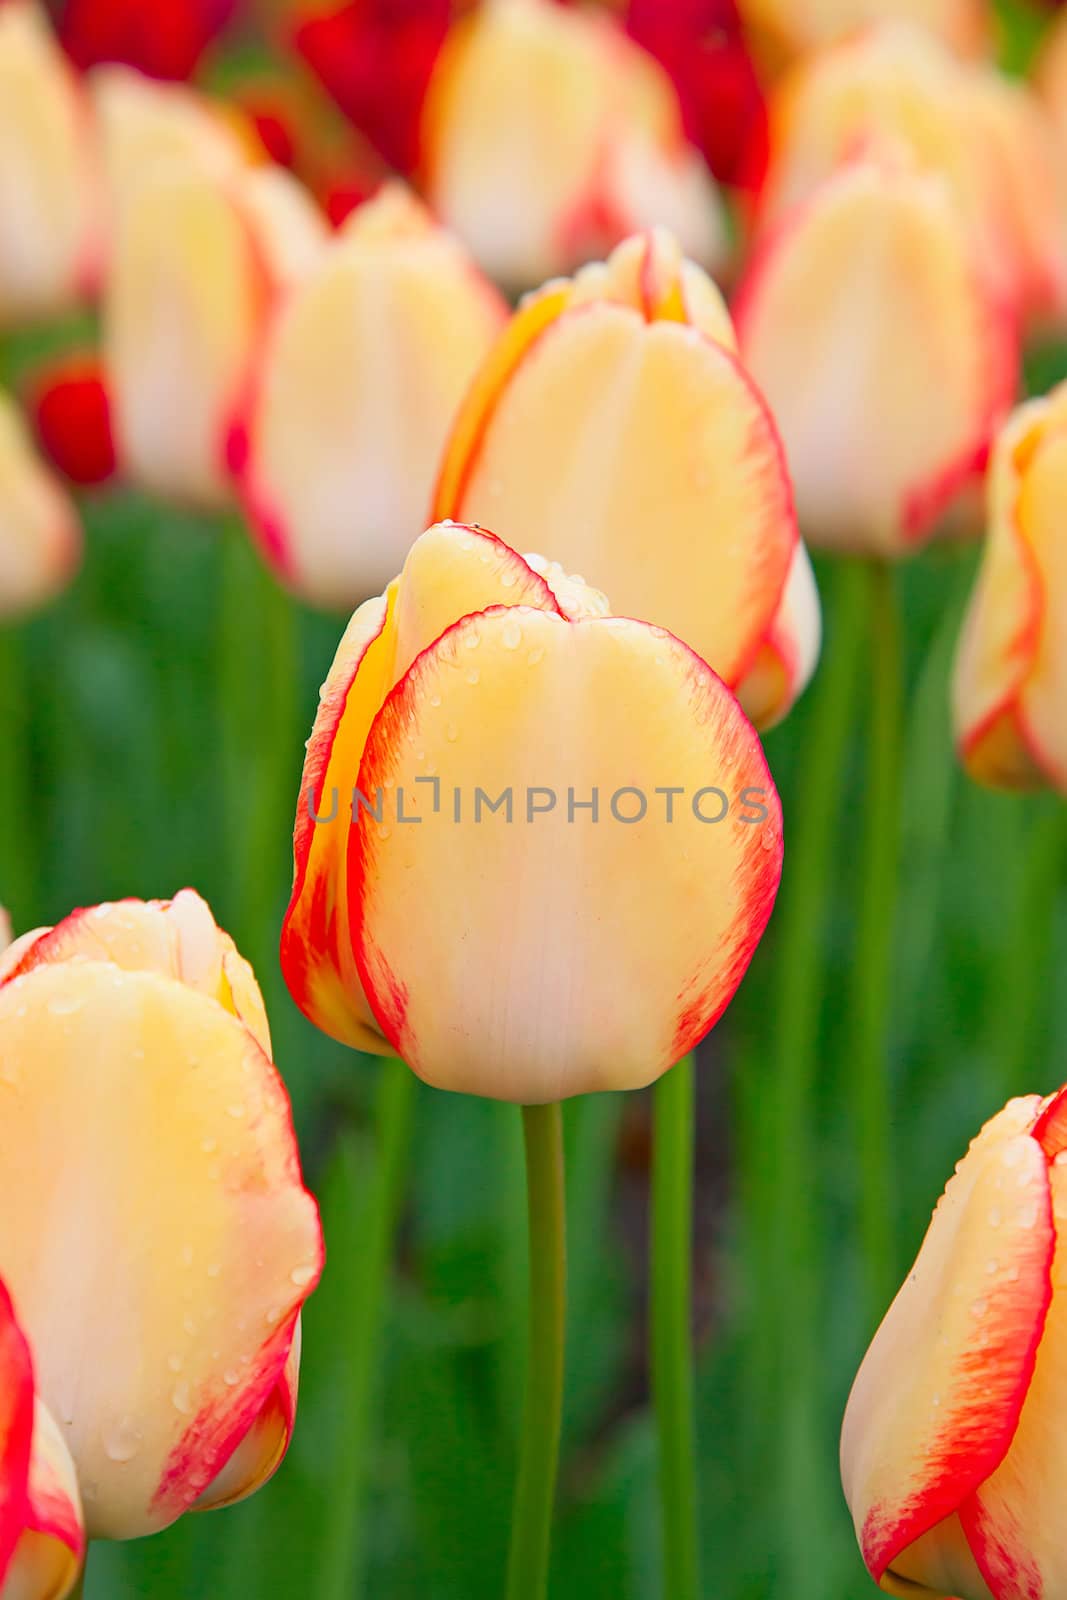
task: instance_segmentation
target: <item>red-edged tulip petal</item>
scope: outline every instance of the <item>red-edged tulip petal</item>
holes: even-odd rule
[[[315,1204],[302,1186],[287,1097],[276,1073],[247,1027],[213,998],[154,970],[123,970],[112,959],[43,962],[0,985],[5,1114],[0,1131],[0,1160],[21,1205],[0,1222],[0,1265],[33,1346],[38,1390],[56,1418],[76,1465],[90,1534],[125,1538],[164,1527],[189,1507],[226,1465],[269,1399],[288,1359],[296,1317],[321,1268],[321,1239]]]
[[[1067,562],[1060,533],[1063,497],[1067,490],[1067,388],[1020,408],[997,440],[989,483],[989,532],[979,577],[964,626],[954,674],[954,718],[963,761],[978,780],[996,785],[1025,787],[1051,781],[1067,792],[1067,739],[1062,712],[1067,685],[1067,651],[1061,646],[1067,607]]]
[[[388,1054],[390,1049],[364,996],[352,946],[348,899],[343,890],[353,803],[365,743],[372,723],[388,693],[416,656],[461,616],[490,606],[519,605],[556,609],[556,599],[545,578],[494,537],[477,529],[431,528],[413,546],[401,577],[382,598],[366,602],[352,617],[324,685],[304,767],[294,837],[294,889],[282,931],[281,960],[288,987],[300,1009],[322,1030],[355,1048]],[[368,805],[377,806],[373,791],[364,794]]]
[[[569,621],[546,610],[511,608],[465,617],[420,655],[390,696],[371,729],[360,770],[360,788],[402,793],[405,813],[423,817],[419,826],[364,818],[349,836],[348,885],[353,944],[363,984],[382,1031],[411,1068],[433,1085],[519,1102],[543,1102],[593,1090],[635,1087],[651,1082],[700,1039],[730,1001],[766,924],[780,876],[782,818],[756,735],[731,696],[702,660],[665,631],[623,618]],[[439,810],[433,785],[416,785],[417,778],[440,778]],[[761,806],[744,820],[746,800]]]
[[[53,37],[46,12],[31,0],[6,0],[0,8],[0,327],[45,317],[69,307],[88,286],[94,264],[94,217],[97,195],[89,117],[73,73]]]
[[[614,611],[665,625],[705,657],[726,682],[735,683],[750,668],[778,609],[798,540],[790,486],[774,421],[753,382],[726,346],[678,320],[645,320],[650,313],[612,298],[592,298],[581,274],[566,299],[554,288],[521,311],[468,398],[447,453],[436,504],[437,514],[484,523],[517,548],[534,548],[603,584]]]
[[[44,603],[71,579],[81,556],[81,528],[72,502],[54,474],[38,457],[18,407],[0,391],[0,618]]]
[[[25,1338],[19,1326],[6,1288],[0,1282],[0,1579],[5,1577],[25,1525],[27,1485],[30,1467],[34,1414],[34,1392],[31,1359]]]
[[[293,588],[314,602],[347,610],[380,588],[398,571],[412,542],[425,525],[437,466],[454,410],[505,319],[505,307],[458,245],[405,190],[393,185],[357,211],[303,288],[289,303],[270,337],[249,424],[243,495],[266,552]]]
[[[295,1420],[298,1386],[301,1342],[301,1323],[298,1317],[285,1366],[266,1402],[249,1430],[223,1469],[196,1501],[192,1510],[216,1509],[234,1504],[247,1497],[268,1481],[281,1463],[289,1444]]]
[[[319,262],[331,234],[326,220],[305,188],[292,174],[277,166],[263,165],[251,169],[240,178],[235,191],[265,265],[268,277],[275,289],[288,290],[306,279]]]
[[[1050,1303],[1054,1232],[1047,1160],[1039,1143],[1028,1134],[1041,1103],[1035,1098],[1014,1101],[983,1128],[946,1189],[914,1266],[873,1341],[852,1389],[842,1434],[842,1477],[865,1561],[877,1581],[888,1571],[938,1591],[937,1568],[952,1560],[953,1529],[927,1547],[933,1581],[916,1568],[915,1543],[957,1513],[1007,1456],[1027,1396]]]
[[[743,358],[765,394],[782,433],[794,481],[800,523],[811,544],[880,555],[899,555],[916,546],[984,466],[991,435],[1012,401],[1016,377],[1016,348],[1011,320],[990,294],[946,190],[935,178],[864,161],[832,178],[771,234],[751,269],[735,312]]]
[[[191,75],[209,44],[225,25],[234,8],[234,0],[160,0],[148,7],[140,0],[68,0],[63,9],[62,38],[71,57],[83,70],[100,62],[124,62],[160,79],[185,79]]]
[[[788,712],[810,682],[819,658],[822,634],[821,607],[810,559],[804,546],[798,543],[780,605],[753,665],[737,686],[736,692],[743,709],[758,729],[765,730],[777,724]]]

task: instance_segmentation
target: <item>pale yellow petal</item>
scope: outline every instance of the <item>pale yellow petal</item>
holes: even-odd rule
[[[0,391],[0,619],[45,603],[71,579],[81,557],[82,533],[74,505],[58,479],[37,454],[19,410],[8,396]]]

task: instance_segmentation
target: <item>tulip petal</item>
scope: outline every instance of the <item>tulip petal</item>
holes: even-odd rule
[[[769,235],[744,284],[734,313],[743,357],[769,402],[782,434],[796,490],[798,516],[809,543],[888,556],[903,554],[934,527],[965,485],[981,472],[992,433],[1015,394],[1016,352],[1012,320],[991,296],[979,273],[965,232],[939,180],[862,161],[837,174]]]
[[[521,604],[556,609],[555,598],[545,579],[490,533],[441,525],[423,534],[411,551],[402,577],[385,597],[365,603],[352,617],[325,683],[303,771],[294,839],[294,888],[282,931],[281,959],[289,989],[301,1010],[324,1031],[354,1048],[391,1054],[364,996],[351,943],[348,901],[335,887],[344,880],[353,798],[368,732],[389,690],[418,654],[464,613],[493,605]],[[367,805],[377,806],[375,789],[361,791]]]
[[[26,1520],[26,1496],[31,1454],[34,1417],[34,1393],[31,1360],[26,1340],[20,1328],[6,1287],[0,1282],[0,1580],[6,1575]]]
[[[391,784],[406,813],[422,815],[420,825],[362,823],[350,836],[348,862],[353,941],[363,983],[383,1033],[414,1070],[432,1084],[519,1102],[543,1102],[604,1087],[636,1087],[652,1081],[699,1040],[727,1006],[762,934],[777,889],[781,854],[781,812],[757,739],[735,702],[705,663],[665,631],[624,619],[567,620],[525,607],[466,617],[419,657],[388,699],[372,728],[360,770],[360,787]],[[510,790],[515,805],[475,817],[476,789],[491,803]],[[598,817],[569,805],[588,805],[596,789]],[[440,778],[439,809],[432,788],[414,780]],[[455,822],[456,789],[463,821]]]
[[[288,1356],[279,1378],[255,1421],[223,1469],[196,1501],[192,1509],[201,1510],[222,1508],[237,1503],[257,1490],[274,1474],[286,1453],[294,1425],[297,1399],[301,1340],[301,1324],[298,1318]]]
[[[842,1478],[866,1564],[877,1581],[913,1543],[954,1513],[1005,1458],[1026,1397],[1050,1301],[1050,1271],[1054,1243],[1047,1163],[1041,1148],[1028,1132],[1040,1103],[1036,1098],[1014,1101],[986,1125],[959,1166],[937,1208],[917,1260],[876,1335],[853,1386],[842,1433]]]
[[[0,1218],[0,1265],[33,1345],[38,1390],[58,1422],[77,1469],[91,1536],[131,1537],[166,1526],[191,1505],[225,1465],[265,1404],[288,1358],[296,1317],[321,1268],[321,1238],[315,1205],[302,1186],[287,1097],[277,1074],[244,1025],[212,999],[161,975],[88,959],[40,965],[0,986],[5,1114],[0,1127],[0,1162],[21,1205]]]
[[[1010,1449],[996,1470],[981,1483],[960,1509],[961,1523],[984,1579],[998,1600],[1053,1600],[1067,1591],[1067,1552],[1063,1537],[1062,1504],[1064,1474],[1067,1469],[1067,1447],[1064,1442],[1063,1420],[1067,1399],[1067,1159],[1062,1154],[1053,1161],[1049,1174],[1057,1242],[1052,1267],[1052,1298],[1032,1377]]]
[[[694,329],[669,320],[648,324],[637,310],[602,302],[578,305],[559,316],[530,346],[486,416],[450,515],[487,524],[516,548],[536,548],[603,585],[615,611],[667,626],[706,659],[729,684],[747,671],[779,605],[797,540],[789,481],[774,424],[756,389],[729,350]]]
[[[0,391],[0,617],[9,616],[45,602],[71,578],[80,559],[82,539],[81,530],[73,504],[50,469],[37,456],[20,413],[12,401]]]
[[[505,307],[457,244],[402,190],[392,187],[360,210],[282,315],[269,342],[249,424],[248,460],[244,475],[244,499],[268,554],[288,581],[314,603],[349,609],[392,579],[427,521],[433,485],[450,422],[468,384],[504,321]]]
[[[786,715],[811,680],[820,655],[822,632],[821,608],[814,574],[806,548],[798,542],[781,604],[754,665],[740,682],[736,691],[741,705],[756,727],[765,730],[775,725]]]
[[[33,1429],[33,1455],[29,1477],[26,1525],[0,1592],[3,1600],[62,1600],[73,1588],[86,1554],[80,1497],[73,1463],[55,1421],[39,1399],[35,1405]]]

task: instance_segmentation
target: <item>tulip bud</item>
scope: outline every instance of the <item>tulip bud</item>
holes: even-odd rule
[[[901,556],[917,548],[984,470],[992,433],[1010,406],[1015,391],[1018,357],[1014,317],[992,291],[943,182],[899,165],[865,160],[841,170],[771,232],[751,267],[735,308],[741,351],[781,430],[794,483],[800,525],[813,545],[862,555]]]
[[[1067,793],[1067,732],[1063,712],[1067,698],[1067,571],[1062,534],[1062,510],[1067,489],[1067,384],[1047,396],[1021,406],[1002,430],[994,447],[988,490],[989,532],[977,585],[966,617],[954,674],[954,722],[962,759],[974,779],[997,786],[1022,787],[1050,784]]]
[[[571,281],[553,282],[524,301],[476,380],[453,427],[438,487],[434,515],[493,526],[516,548],[539,547],[570,569],[597,574],[620,612],[668,627],[706,659],[749,708],[745,680],[752,669],[764,676],[769,664],[758,660],[784,604],[783,630],[797,634],[795,649],[771,647],[781,670],[769,702],[765,682],[753,692],[772,721],[785,712],[807,682],[818,653],[818,603],[807,559],[797,560],[792,587],[787,586],[798,545],[791,490],[778,434],[765,402],[736,356],[733,329],[719,291],[667,234],[660,230],[625,242],[607,262],[586,267]]]
[[[61,1600],[72,1591],[84,1558],[85,1541],[80,1500],[73,1464],[54,1419],[36,1394],[31,1353],[6,1287],[0,1282],[0,1593],[26,1600]]]
[[[759,941],[776,894],[781,862],[781,809],[756,736],[722,682],[685,645],[660,628],[608,615],[604,597],[539,559],[522,559],[486,531],[444,523],[415,541],[400,578],[353,616],[326,683],[305,763],[294,843],[295,880],[282,938],[282,968],[294,1000],[323,1031],[359,1048],[398,1053],[420,1077],[437,1086],[526,1104],[648,1084],[695,1045],[724,1011]]]
[[[53,37],[45,12],[32,0],[6,0],[0,7],[0,328],[47,317],[70,308],[89,287],[95,268],[95,186],[90,119],[75,76]]]
[[[471,378],[506,318],[506,306],[455,241],[403,187],[395,183],[355,212],[270,332],[248,421],[243,493],[251,523],[284,580],[313,602],[346,610],[383,586],[402,563],[416,531],[424,524],[448,427]]]
[[[422,143],[427,193],[443,221],[460,235],[490,277],[518,289],[567,271],[639,229],[659,223],[674,229],[689,254],[709,267],[725,255],[724,232],[715,186],[702,160],[685,139],[675,90],[659,65],[607,17],[565,9],[549,0],[492,0],[452,30],[434,68],[423,116]]]
[[[918,24],[963,56],[980,54],[988,40],[989,22],[986,0],[807,0],[801,5],[792,0],[740,0],[740,9],[747,24],[768,34],[778,47],[799,52],[839,41],[866,23],[897,18]]]
[[[120,465],[133,479],[161,496],[215,509],[231,496],[231,436],[245,405],[267,322],[279,296],[310,270],[327,238],[326,225],[294,178],[280,169],[247,166],[234,134],[188,91],[171,86],[149,86],[116,68],[99,86],[112,197],[114,235],[104,312],[104,348],[113,400],[115,436]]]
[[[44,603],[70,580],[80,560],[82,536],[74,506],[54,475],[37,456],[21,414],[12,400],[0,391],[0,617],[10,616]]]
[[[253,973],[192,890],[167,903],[126,901],[74,913],[55,928],[23,936],[0,958],[0,994],[5,1112],[0,1132],[0,1174],[21,1202],[0,1218],[0,1266],[33,1356],[38,1392],[60,1425],[84,1492],[86,1529],[91,1537],[131,1538],[165,1527],[190,1507],[230,1503],[263,1483],[284,1455],[295,1409],[297,1317],[322,1268],[322,1244],[315,1204],[302,1185],[288,1099],[271,1060],[266,1016]]]
[[[947,1186],[913,1267],[866,1354],[848,1402],[841,1443],[842,1478],[864,1558],[874,1579],[891,1594],[981,1600],[1052,1600],[1067,1591],[1067,1562],[1060,1511],[1063,1470],[1063,1354],[1067,1325],[1067,1090],[1045,1101],[1036,1096],[1014,1100],[985,1126]]]

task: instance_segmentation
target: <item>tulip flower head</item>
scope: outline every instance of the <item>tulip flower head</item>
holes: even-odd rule
[[[740,0],[742,15],[751,26],[767,34],[780,48],[798,52],[839,41],[867,23],[891,19],[908,20],[921,26],[963,56],[979,54],[987,42],[989,18],[985,0],[805,0],[801,5],[792,0]]]
[[[1067,563],[1061,517],[1067,488],[1067,384],[1047,396],[1021,406],[999,434],[994,449],[988,487],[989,530],[982,565],[964,625],[954,676],[954,722],[962,759],[973,778],[995,786],[1028,787],[1049,784],[1067,794],[1067,729],[1063,709],[1067,701]]]
[[[596,573],[620,612],[666,626],[700,653],[764,724],[783,715],[810,677],[819,650],[819,608],[810,566],[798,540],[791,489],[778,434],[765,402],[738,358],[730,318],[715,286],[664,231],[658,230],[621,244],[607,263],[591,264],[570,281],[554,282],[525,300],[471,388],[449,440],[435,502],[435,515],[493,526],[515,548],[538,548],[571,570]],[[744,681],[754,671],[761,677],[751,705]]]
[[[640,1087],[658,1077],[700,1039],[727,1006],[759,941],[776,894],[781,862],[781,810],[755,734],[726,688],[699,657],[663,629],[608,615],[604,597],[539,559],[523,559],[482,529],[444,523],[415,541],[400,578],[353,616],[327,679],[306,760],[296,828],[294,891],[283,929],[282,965],[291,993],[312,1021],[347,1044],[400,1056],[431,1085],[535,1104],[597,1089]]]
[[[36,1394],[32,1356],[7,1289],[0,1282],[0,1593],[30,1600],[61,1600],[73,1589],[84,1557],[85,1543],[81,1504],[73,1464],[53,1416]]]
[[[11,616],[44,603],[69,582],[80,559],[82,536],[76,511],[63,487],[37,454],[20,411],[11,398],[0,392],[0,617]]]
[[[76,1469],[89,1537],[130,1538],[162,1529],[187,1510],[231,1503],[264,1482],[284,1455],[295,1412],[298,1316],[319,1275],[323,1248],[315,1203],[303,1188],[287,1096],[270,1059],[270,1037],[255,977],[197,895],[185,890],[170,903],[127,901],[74,913],[55,928],[24,935],[0,959],[0,1033],[5,1112],[0,1133],[0,1173],[21,1202],[0,1221],[0,1269],[31,1353],[38,1398],[48,1407]]]
[[[102,62],[123,62],[159,79],[186,79],[193,73],[206,49],[224,27],[235,7],[235,0],[156,0],[148,7],[140,0],[65,0],[61,34],[70,57],[84,70]]]
[[[98,358],[90,352],[80,352],[46,364],[35,371],[29,386],[28,404],[40,446],[53,465],[71,482],[88,487],[99,485],[114,477],[116,462],[106,378]]]
[[[913,1267],[866,1354],[849,1399],[842,1437],[842,1478],[864,1558],[873,1578],[890,1594],[981,1600],[1054,1600],[1067,1590],[1067,1554],[1060,1511],[1063,1473],[1062,1400],[1067,1314],[1067,1090],[1042,1101],[1037,1095],[1013,1101],[984,1127],[948,1184]]]
[[[95,211],[97,195],[89,111],[71,67],[55,41],[45,11],[32,0],[6,0],[0,7],[0,328],[37,320],[70,308],[89,289],[96,267]]]
[[[456,406],[507,317],[504,303],[459,245],[403,186],[392,183],[352,216],[280,316],[269,336],[248,421],[243,495],[252,525],[284,581],[316,603],[346,611],[384,586],[403,562],[414,530],[424,524],[440,456]]]
[[[281,169],[249,166],[231,129],[213,119],[206,105],[182,88],[134,83],[119,69],[112,69],[100,90],[112,131],[105,141],[111,185],[114,236],[104,312],[104,348],[113,399],[115,435],[120,464],[132,478],[163,497],[214,509],[231,498],[231,436],[247,397],[266,324],[280,296],[311,267],[327,238],[326,224],[295,179]]]
[[[918,548],[982,475],[994,430],[1010,407],[1016,387],[1018,355],[1014,316],[992,290],[943,182],[895,163],[862,159],[837,173],[770,232],[751,267],[734,309],[742,358],[765,394],[781,431],[795,487],[799,523],[810,543],[843,552],[898,557]]]
[[[426,191],[441,219],[458,233],[490,277],[517,290],[571,269],[641,228],[661,223],[677,233],[689,254],[710,267],[724,255],[724,234],[716,188],[702,160],[685,139],[676,92],[663,69],[607,16],[569,10],[549,0],[490,0],[452,30],[433,70],[423,116],[422,143]]]

